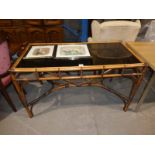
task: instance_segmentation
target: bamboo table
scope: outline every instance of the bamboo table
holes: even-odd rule
[[[43,97],[55,91],[66,88],[70,87],[74,87],[95,86],[100,87],[116,95],[121,98],[124,103],[123,111],[127,111],[129,106],[130,105],[143,78],[147,67],[141,58],[136,55],[131,49],[127,47],[125,43],[117,42],[109,42],[104,43],[30,43],[25,49],[20,56],[13,65],[10,70],[11,75],[14,87],[16,88],[19,97],[22,103],[30,118],[33,117],[33,113],[32,109],[34,104]],[[81,60],[83,59],[77,61],[73,60],[63,60],[66,62],[70,62],[62,65],[60,64],[64,61],[59,60],[54,57],[50,59],[50,63],[44,64],[46,63],[39,64],[37,65],[35,60],[32,60],[31,63],[26,63],[24,58],[32,46],[38,46],[53,45],[57,48],[58,45],[64,45],[69,45],[81,45],[85,44],[87,45],[91,55],[91,63],[88,63],[90,59],[87,61]],[[50,89],[39,97],[35,99],[30,103],[28,103],[22,86],[22,82],[30,82],[33,81],[40,81],[38,82],[47,81],[51,81],[52,85],[51,89]],[[103,83],[103,79],[108,78],[118,78],[121,77],[128,78],[132,80],[132,84],[130,92],[128,96],[125,95],[113,89],[108,87]],[[33,78],[20,77],[24,73],[30,73],[35,74]],[[78,65],[78,63],[82,61],[83,65]],[[44,62],[48,62],[48,60],[42,59]],[[27,64],[31,64],[30,66]]]
[[[155,43],[151,42],[128,42],[128,44],[127,44],[135,53],[136,54],[142,59],[150,66],[153,71],[152,75],[149,81],[146,85],[142,94],[139,100],[135,110],[136,111],[138,112],[140,110],[140,106],[142,105],[144,100],[152,86],[155,81]]]

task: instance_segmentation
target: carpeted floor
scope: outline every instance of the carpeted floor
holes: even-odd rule
[[[130,106],[129,111],[125,112],[122,110],[123,106],[122,102],[119,98],[103,89],[96,87],[72,88],[67,88],[53,93],[39,101],[34,107],[34,116],[32,119],[28,118],[27,114],[24,109],[21,105],[17,95],[12,86],[8,87],[8,91],[10,95],[18,109],[18,112],[15,113],[11,111],[3,97],[0,94],[0,135],[7,134],[18,134],[22,135],[28,134],[32,135],[37,134],[83,134],[91,135],[102,134],[155,134],[155,96],[153,91],[150,91],[140,112],[136,113],[134,110],[136,103],[143,88],[145,84],[142,84],[134,99],[133,104]],[[30,101],[43,92],[49,87],[49,83],[45,82],[42,87],[39,83],[31,83],[25,87],[28,94],[28,100]],[[128,93],[131,86],[130,80],[121,78],[123,79],[116,79],[111,82],[110,83],[108,79],[104,81],[109,85],[113,87],[123,93]]]

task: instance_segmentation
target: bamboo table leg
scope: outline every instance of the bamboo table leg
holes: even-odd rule
[[[145,87],[143,92],[138,102],[136,107],[135,112],[138,112],[140,109],[141,104],[142,105],[145,98],[148,93],[148,92],[150,89],[155,80],[155,72],[153,72],[153,74],[151,78],[147,84],[146,83],[146,87]]]
[[[16,78],[14,74],[11,74],[12,80],[14,86],[21,101],[21,102],[23,105],[30,118],[34,117],[33,116],[33,114],[31,110],[29,109],[25,95],[21,87],[20,88],[20,84],[16,81]]]
[[[129,100],[128,101],[123,108],[124,111],[126,112],[127,111],[129,106],[131,103],[131,102],[133,99],[142,81],[144,77],[144,75],[146,71],[147,67],[144,67],[142,73],[142,75],[134,82],[132,87],[131,90],[129,97]]]

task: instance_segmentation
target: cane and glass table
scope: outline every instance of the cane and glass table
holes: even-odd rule
[[[123,110],[127,112],[129,105],[130,105],[143,78],[147,67],[145,63],[129,48],[127,47],[125,42],[116,42],[94,43],[90,43],[84,42],[86,43],[29,43],[20,56],[13,65],[10,70],[10,73],[12,78],[13,84],[17,91],[22,104],[27,112],[29,117],[33,117],[33,105],[39,100],[52,92],[71,87],[92,87],[90,86],[100,87],[114,94],[122,100],[124,104]],[[45,81],[49,82],[51,84],[51,88],[46,92],[39,97],[28,103],[22,85],[24,82],[28,83],[32,81],[36,81],[40,82]],[[131,89],[129,95],[127,96],[113,89],[106,86],[103,82],[105,78],[120,78],[127,78],[131,79],[132,83]],[[46,49],[47,47],[52,49],[53,51],[52,55],[45,57],[28,57],[30,51],[34,48],[35,50],[35,54],[38,54],[38,48],[36,51],[35,47],[39,48],[44,47],[43,54],[47,52]],[[24,74],[28,74],[30,73],[34,75],[31,77],[21,76]],[[68,48],[68,47],[76,46],[76,50]],[[66,53],[65,57],[60,55]],[[59,50],[64,47],[63,51]],[[79,50],[77,53],[77,49]]]

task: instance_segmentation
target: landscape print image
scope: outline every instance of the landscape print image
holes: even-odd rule
[[[70,55],[76,56],[77,55],[84,55],[85,53],[85,48],[80,46],[74,46],[70,47],[62,47],[60,51],[60,54],[65,56]]]
[[[54,46],[52,45],[53,46],[50,45],[48,46],[32,46],[32,47],[26,56],[26,58],[31,58],[29,59],[34,58],[39,58],[52,57],[53,55]]]
[[[34,48],[33,55],[37,55],[38,56],[39,55],[44,56],[42,55],[47,55],[49,53],[50,49],[48,48],[36,48],[35,50]]]
[[[58,45],[57,51],[56,53],[56,57],[85,57],[90,56],[90,55],[87,45],[83,44],[85,45]]]

